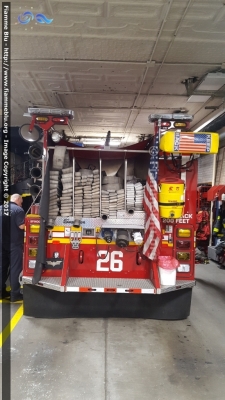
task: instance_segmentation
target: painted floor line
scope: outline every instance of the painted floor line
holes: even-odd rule
[[[10,321],[4,329],[0,334],[0,348],[1,348],[7,339],[18,323],[23,315],[23,304],[22,304],[11,319]]]

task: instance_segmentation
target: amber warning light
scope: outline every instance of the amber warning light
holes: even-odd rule
[[[35,121],[40,123],[47,122],[48,121],[48,117],[37,117],[36,116]]]

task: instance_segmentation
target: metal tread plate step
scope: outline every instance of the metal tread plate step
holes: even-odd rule
[[[61,285],[61,277],[43,277],[37,286],[40,286],[54,290],[62,292],[81,292],[104,293],[118,293],[153,294],[162,294],[168,292],[189,288],[195,286],[195,281],[183,280],[177,280],[175,286],[162,286],[157,290],[150,280],[146,279],[132,279],[110,278],[94,278],[74,277],[68,278],[67,284],[65,288]],[[32,284],[32,277],[23,276],[22,281],[23,284]]]
[[[85,278],[69,278],[67,284],[67,292],[74,291],[113,293],[135,293],[150,294],[156,293],[156,289],[150,280],[146,279],[133,279],[111,278]]]
[[[64,292],[64,287],[60,285],[61,281],[61,277],[43,277],[36,286],[40,286],[54,290]],[[22,279],[22,283],[25,284],[32,284],[32,277],[23,276]]]
[[[196,282],[195,280],[176,280],[176,284],[173,286],[163,286],[162,284],[160,289],[157,289],[157,294],[167,293],[167,292],[179,290],[187,288],[191,288],[191,287],[195,286]]]

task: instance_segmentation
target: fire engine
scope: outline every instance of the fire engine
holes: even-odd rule
[[[28,108],[31,124],[21,126],[20,133],[23,139],[32,142],[28,153],[37,164],[33,170],[33,178],[42,176],[42,184],[37,186],[38,178],[30,188],[34,199],[40,199],[39,211],[26,216],[25,229],[24,260],[22,278],[24,298],[24,314],[28,316],[50,318],[79,317],[125,317],[167,319],[185,319],[190,313],[192,290],[195,284],[195,246],[197,179],[197,159],[195,154],[206,154],[218,151],[218,138],[216,133],[189,133],[192,116],[184,114],[149,115],[149,122],[154,124],[154,135],[138,143],[122,148],[111,148],[109,137],[105,146],[96,148],[79,146],[66,140],[64,131],[55,128],[69,125],[74,113],[70,110]]]

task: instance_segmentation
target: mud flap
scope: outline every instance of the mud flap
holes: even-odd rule
[[[192,288],[187,288],[166,293],[160,295],[150,294],[115,294],[93,293],[80,293],[74,292],[64,293],[28,284],[24,284],[24,315],[39,318],[138,318],[162,320],[179,320],[187,318],[190,312],[192,292]]]

